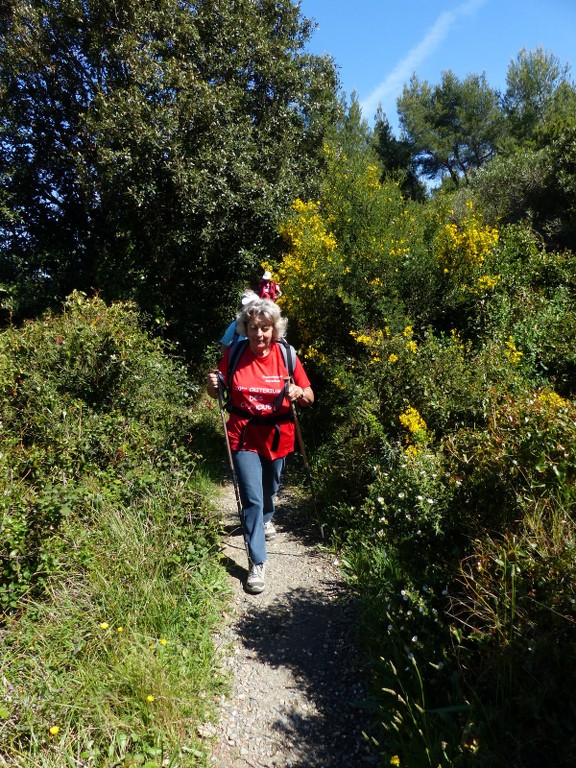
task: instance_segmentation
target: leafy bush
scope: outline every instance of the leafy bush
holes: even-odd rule
[[[0,458],[2,569],[0,575],[0,604],[3,609],[14,608],[19,597],[42,580],[56,567],[50,543],[63,518],[83,513],[87,491],[83,480],[90,475],[113,474],[118,485],[129,485],[136,468],[160,462],[165,453],[185,444],[190,427],[189,385],[184,367],[168,357],[162,344],[150,338],[140,327],[134,306],[120,303],[109,307],[100,300],[77,293],[70,295],[62,314],[3,331],[0,337],[0,397],[2,404],[2,450]]]
[[[3,722],[0,762],[23,768],[33,765],[99,764],[196,766],[206,761],[206,748],[197,730],[213,716],[212,702],[225,683],[216,669],[212,635],[227,595],[225,576],[217,558],[218,524],[207,497],[215,492],[198,469],[200,457],[189,448],[196,421],[186,371],[165,346],[142,331],[135,307],[123,303],[110,306],[77,293],[70,296],[62,314],[4,331],[0,338],[0,379],[2,403],[0,482],[2,561],[0,600],[4,615],[1,673],[5,686],[0,715]]]
[[[549,248],[574,251],[576,240],[574,224],[574,212],[576,129],[572,113],[569,118],[555,126],[551,124],[541,132],[539,140],[540,148],[522,147],[508,156],[496,156],[477,173],[472,182],[472,193],[477,204],[484,211],[491,222],[514,223],[524,221],[537,232]]]
[[[551,390],[540,390],[517,396],[505,395],[492,403],[490,418],[483,430],[463,430],[450,437],[450,451],[454,460],[454,471],[461,478],[458,498],[470,531],[483,530],[502,533],[514,529],[522,518],[522,499],[543,500],[558,499],[568,504],[574,497],[574,467],[571,458],[576,447],[576,436],[574,430],[576,411],[574,404],[562,398]]]
[[[281,302],[289,317],[293,318],[298,336],[304,343],[312,360],[321,361],[324,354],[330,362],[353,349],[350,331],[362,332],[367,328],[403,328],[406,324],[401,298],[407,279],[414,285],[414,267],[423,268],[422,260],[414,257],[411,249],[419,245],[422,233],[412,207],[404,201],[395,183],[380,184],[378,168],[369,154],[342,154],[327,146],[328,179],[321,201],[295,201],[292,212],[279,227],[288,247],[278,274],[284,291]]]
[[[289,248],[280,271],[292,332],[314,377],[319,407],[311,422],[321,436],[313,456],[319,505],[363,605],[362,636],[373,665],[377,718],[386,730],[383,755],[386,764],[396,755],[402,765],[444,765],[529,766],[530,745],[539,740],[537,754],[544,754],[545,730],[526,714],[512,726],[513,706],[488,689],[512,694],[514,680],[528,697],[528,680],[549,675],[546,690],[531,692],[530,707],[537,717],[553,696],[567,696],[558,654],[533,653],[535,638],[542,637],[542,648],[570,641],[570,601],[561,601],[560,626],[549,632],[540,625],[556,611],[555,589],[573,591],[570,563],[574,472],[574,344],[575,259],[573,253],[546,251],[541,237],[518,217],[496,230],[497,216],[465,195],[440,193],[421,207],[405,201],[391,182],[380,184],[365,142],[327,149],[328,176],[320,200],[297,203],[281,228]],[[539,509],[549,521],[566,519],[567,543],[540,552],[535,520]],[[523,573],[514,577],[528,601],[515,615],[514,644],[502,629],[511,614],[510,558]],[[568,744],[552,751],[560,766],[571,748],[572,713],[554,733]],[[515,740],[510,749],[499,748],[507,725]],[[476,635],[474,613],[486,618]]]

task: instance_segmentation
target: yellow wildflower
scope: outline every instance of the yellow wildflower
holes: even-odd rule
[[[458,331],[454,328],[450,330],[451,339],[455,346],[464,351],[464,344]]]
[[[308,347],[304,354],[305,359],[310,360],[314,360],[317,364],[321,365],[328,366],[329,361],[327,357],[322,352],[312,345],[313,346]]]
[[[107,622],[103,622],[99,625],[101,629],[105,630],[109,628],[109,624]]]
[[[153,695],[149,695],[146,697],[146,701],[149,703],[152,703],[154,701],[154,697]]]
[[[468,213],[464,219],[458,224],[452,222],[445,224],[439,233],[436,242],[437,258],[445,272],[455,269],[466,270],[481,266],[489,254],[498,243],[499,233],[496,229],[482,225],[479,219],[472,211],[472,204],[467,204]]]
[[[411,433],[413,433],[426,430],[426,424],[417,410],[411,406],[408,406],[404,412],[399,417],[401,424]]]
[[[54,725],[50,727],[49,730],[50,735],[55,736],[59,733],[60,729],[59,726],[55,725]]]
[[[381,185],[380,184],[380,172],[378,166],[372,164],[368,166],[366,175],[367,179],[368,187],[371,189],[379,189]]]
[[[415,354],[416,354],[418,347],[416,342],[412,340],[406,343],[406,349],[411,352]]]
[[[350,331],[350,334],[357,342],[366,346],[372,346],[373,342],[372,338],[368,335],[355,331]]]
[[[567,408],[569,406],[569,402],[563,398],[554,391],[548,391],[544,392],[540,392],[537,396],[537,401],[544,405],[547,405],[552,408],[556,410],[563,408]]]
[[[506,343],[505,341],[506,350],[506,354],[510,361],[514,365],[518,364],[520,360],[523,355],[523,353],[516,348],[514,341],[511,335]]]
[[[499,281],[500,277],[499,275],[493,276],[489,275],[485,275],[478,278],[477,284],[480,291],[486,291],[491,290],[495,288]]]
[[[408,433],[405,441],[409,444],[405,450],[407,455],[414,457],[419,454],[419,449],[417,445],[421,446],[428,441],[427,426],[425,422],[417,410],[409,405],[404,412],[399,417],[400,423],[404,426]]]

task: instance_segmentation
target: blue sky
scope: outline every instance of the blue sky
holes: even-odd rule
[[[468,75],[485,73],[488,85],[505,91],[507,68],[522,48],[532,51],[539,47],[558,57],[561,63],[570,65],[570,76],[576,81],[576,0],[394,0],[300,0],[301,14],[315,20],[318,25],[307,48],[314,53],[332,55],[338,68],[342,90],[349,96],[356,90],[366,118],[371,123],[379,101],[396,133],[397,129],[396,100],[413,72],[422,80],[435,84],[440,83],[443,71],[451,69],[461,80]]]

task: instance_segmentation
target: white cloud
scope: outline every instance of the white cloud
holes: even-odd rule
[[[455,23],[461,18],[471,14],[485,4],[489,0],[468,0],[451,11],[443,11],[425,34],[422,40],[414,46],[383,81],[367,98],[361,101],[362,113],[369,118],[374,114],[379,104],[399,95],[401,90],[418,66],[432,54],[448,36]]]

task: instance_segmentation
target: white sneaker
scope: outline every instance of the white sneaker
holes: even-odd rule
[[[264,578],[265,563],[258,564],[251,564],[246,584],[246,587],[249,592],[255,594],[261,593],[265,589]]]
[[[265,534],[265,540],[267,541],[271,540],[276,537],[277,531],[271,520],[264,524]]]

